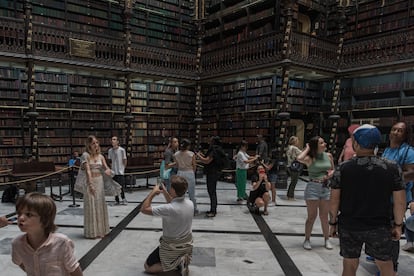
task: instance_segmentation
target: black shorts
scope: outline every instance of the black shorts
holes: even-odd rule
[[[157,263],[159,263],[161,262],[160,257],[160,251],[158,246],[148,257],[146,261],[146,264],[149,266],[151,266]]]
[[[263,196],[267,191],[264,183],[263,183],[255,190],[250,191],[249,197],[247,201],[253,204],[254,204],[256,199],[260,197],[261,199]]]
[[[389,227],[380,227],[372,230],[362,231],[351,231],[339,228],[340,251],[340,255],[346,258],[358,258],[360,257],[363,244],[365,244],[365,253],[379,260],[383,261],[387,261],[392,259],[392,252],[393,244],[391,228]]]

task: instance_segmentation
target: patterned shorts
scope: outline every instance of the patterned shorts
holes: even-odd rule
[[[393,245],[391,227],[379,227],[375,229],[371,230],[363,231],[352,231],[346,230],[340,227],[339,229],[340,251],[340,255],[346,258],[358,258],[360,257],[363,244],[365,243],[365,253],[368,255],[373,257],[378,260],[387,261],[392,259],[392,243]]]

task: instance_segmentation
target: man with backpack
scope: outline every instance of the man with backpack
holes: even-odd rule
[[[204,155],[198,151],[197,155],[201,163],[205,164],[205,170],[207,182],[207,188],[210,199],[210,210],[206,214],[207,217],[215,217],[217,212],[217,194],[216,192],[217,182],[220,176],[222,170],[226,167],[227,157],[221,145],[221,141],[219,136],[213,136],[210,141],[210,145],[208,150],[206,154]]]

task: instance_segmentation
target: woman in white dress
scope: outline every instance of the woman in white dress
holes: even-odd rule
[[[105,194],[103,177],[102,172],[109,176],[111,175],[111,171],[106,162],[104,157],[101,153],[99,142],[96,137],[91,135],[87,137],[86,146],[86,152],[84,152],[81,158],[81,168],[85,170],[86,174],[86,190],[84,194],[84,236],[91,239],[102,238],[110,232],[108,217],[108,211],[105,199]]]

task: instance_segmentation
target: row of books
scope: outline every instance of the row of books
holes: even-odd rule
[[[24,71],[19,69],[9,68],[10,67],[4,68],[0,67],[0,75],[2,79],[20,79],[27,80],[27,75]]]

